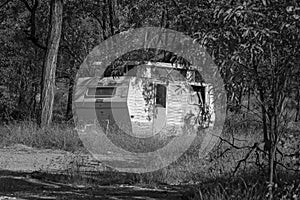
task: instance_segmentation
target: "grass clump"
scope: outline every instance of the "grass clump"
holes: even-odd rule
[[[77,133],[70,125],[66,124],[54,124],[48,127],[40,128],[35,122],[29,121],[23,121],[21,122],[11,122],[7,124],[0,125],[0,146],[3,147],[10,146],[16,144],[22,144],[27,146],[32,147],[43,149],[56,149],[70,151],[72,152],[82,150],[83,146]]]
[[[198,185],[193,187],[193,194],[190,195],[190,200],[216,200],[214,199],[223,200],[261,200],[268,199],[268,191],[266,187],[266,178],[264,174],[255,171],[244,174],[237,177],[212,179],[208,181],[202,183]],[[299,174],[284,173],[279,174],[280,180],[277,182],[274,194],[274,199],[287,200],[295,200],[299,199],[300,193],[300,178]]]

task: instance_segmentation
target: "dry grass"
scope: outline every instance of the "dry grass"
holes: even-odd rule
[[[268,192],[266,186],[267,183],[265,181],[267,177],[262,174],[255,172],[250,172],[230,179],[226,178],[219,178],[210,180],[202,183],[194,187],[194,192],[189,199],[194,200],[216,200],[214,199],[223,200],[262,200],[267,199]],[[300,186],[299,175],[291,174],[280,174],[281,179],[278,181],[274,195],[274,199],[286,200],[288,199],[295,200],[299,199],[300,191]]]
[[[241,149],[232,148],[226,141],[234,142],[235,146],[251,146],[255,143],[261,141],[261,128],[259,124],[246,120],[244,122],[238,117],[234,117],[228,120],[223,134],[224,141],[220,141],[211,153],[207,154],[203,159],[199,159],[199,146],[194,145],[175,162],[169,166],[154,172],[142,174],[127,174],[114,172],[110,174],[116,183],[122,179],[121,183],[130,184],[138,184],[150,186],[166,184],[179,185],[185,185],[181,187],[184,188],[188,187],[187,185],[193,185],[190,193],[188,199],[239,199],[243,200],[266,199],[267,192],[266,188],[267,184],[267,178],[263,172],[255,163],[257,156],[254,154],[248,158],[247,163],[242,163],[235,176],[232,174],[239,161],[246,155],[249,149],[245,148]],[[76,151],[83,148],[76,132],[68,125],[55,124],[49,128],[41,129],[36,126],[33,122],[18,122],[0,127],[1,146],[5,146],[17,143],[23,144],[34,147],[43,148],[63,149],[69,151]],[[300,189],[299,182],[300,178],[299,173],[293,173],[280,169],[281,171],[277,178],[277,187],[275,191],[276,199],[299,199],[300,195]],[[133,147],[137,148],[141,148],[140,151],[149,150],[149,147],[142,143],[124,143],[127,139],[121,140],[117,132],[111,136],[120,144],[129,149]],[[74,169],[69,176],[71,182],[90,183],[97,179],[97,175],[93,175],[93,179],[85,178],[83,179],[80,171]],[[164,145],[159,141],[155,141],[153,148],[157,146]],[[294,145],[299,145],[299,142],[292,140]],[[99,173],[99,181],[104,174]],[[226,150],[226,154],[222,153]],[[100,183],[95,181],[96,184]]]
[[[5,146],[9,146],[15,144],[23,144],[32,147],[40,148],[45,149],[57,149],[69,151],[73,152],[82,149],[83,147],[79,138],[77,134],[70,125],[64,124],[54,124],[49,127],[45,128],[39,128],[36,123],[29,121],[25,121],[21,122],[12,122],[8,124],[0,126],[0,146],[4,147]]]

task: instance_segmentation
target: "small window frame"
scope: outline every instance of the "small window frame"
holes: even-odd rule
[[[111,97],[115,96],[116,92],[116,87],[108,86],[96,86],[94,87],[88,87],[86,92],[85,94],[85,98],[111,98]],[[92,89],[96,89],[95,92],[96,93],[97,93],[97,89],[113,89],[113,91],[109,94],[98,95],[96,94],[89,94],[89,90]]]
[[[160,106],[164,108],[166,108],[167,102],[167,89],[166,85],[162,84],[155,84],[155,106]],[[161,98],[159,95],[159,93],[163,95]]]

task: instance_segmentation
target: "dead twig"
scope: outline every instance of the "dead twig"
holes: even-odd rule
[[[239,160],[239,161],[233,172],[233,176],[234,176],[240,167],[242,163],[245,163],[246,164],[249,157],[251,156],[252,152],[254,152],[258,147],[259,149],[258,144],[259,143],[254,143],[254,144],[251,148],[250,150],[243,159]]]

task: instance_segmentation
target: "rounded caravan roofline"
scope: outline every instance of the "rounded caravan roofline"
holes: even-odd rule
[[[203,70],[202,67],[198,67],[193,65],[189,66],[186,66],[182,64],[176,63],[159,62],[145,61],[136,61],[130,60],[132,61],[124,61],[124,66],[128,66],[133,65],[137,66],[142,65],[155,66],[159,67],[180,69],[195,70],[201,71]],[[96,62],[92,64],[94,65],[98,65],[98,62]]]
[[[119,66],[123,67],[130,65],[134,66],[139,70],[139,66],[150,67],[145,70],[140,70],[142,76],[128,76],[124,75],[115,77],[111,76],[86,78],[81,80],[88,85],[80,85],[82,88],[79,98],[75,100],[77,110],[81,113],[82,119],[88,123],[93,120],[98,119],[102,121],[109,120],[116,122],[121,128],[123,123],[127,125],[124,129],[130,128],[129,132],[133,131],[133,136],[144,137],[154,134],[153,130],[161,130],[162,127],[169,127],[165,129],[166,133],[175,128],[183,127],[185,122],[184,120],[187,115],[195,116],[193,118],[189,118],[191,123],[211,126],[215,119],[213,91],[211,85],[203,81],[201,74],[196,69],[191,67],[188,69],[182,65],[172,65],[171,63],[151,62],[142,63],[132,62],[128,62]],[[187,79],[188,75],[188,71],[196,71],[200,76],[200,81],[194,81],[197,79]],[[150,70],[150,77],[143,77],[145,71],[147,75]],[[150,90],[152,95],[147,94]],[[139,73],[137,69],[135,72]],[[160,79],[162,75],[163,79]]]
[[[162,80],[166,80],[166,78],[177,77],[175,81],[178,85],[182,83],[187,82],[192,85],[202,85],[202,86],[206,85],[200,72],[203,71],[202,67],[192,66],[187,66],[177,63],[173,64],[173,63],[144,61],[124,61],[124,63],[120,65],[119,69],[107,68],[103,78],[114,77],[136,77],[145,78],[158,79],[162,78]],[[146,71],[141,71],[138,67],[148,68]]]
[[[202,71],[202,67],[198,67],[193,65],[189,66],[181,65],[183,64],[173,63],[175,64],[171,63],[159,62],[153,62],[149,61],[143,64],[146,64],[144,65],[153,66],[168,68],[181,69],[191,70],[195,70]]]

